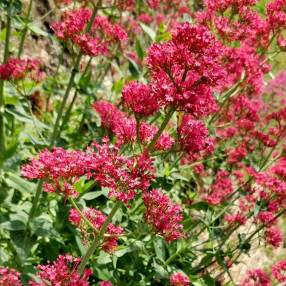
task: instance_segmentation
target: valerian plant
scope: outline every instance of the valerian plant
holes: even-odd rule
[[[147,0],[94,0],[78,1],[74,0],[40,1],[0,0],[2,56],[0,70],[0,227],[0,286],[30,285],[34,286],[59,285],[139,286],[156,285],[185,286],[231,285],[252,286],[285,285],[286,259],[279,256],[271,261],[271,266],[262,268],[255,265],[237,276],[233,270],[258,248],[269,251],[282,248],[284,237],[283,225],[286,202],[286,158],[285,154],[286,120],[285,94],[286,74],[283,70],[283,57],[286,50],[286,0],[261,1],[255,0]]]

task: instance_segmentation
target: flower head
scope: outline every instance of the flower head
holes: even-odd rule
[[[170,277],[170,285],[173,286],[188,286],[190,285],[190,281],[188,277],[184,274],[180,272],[175,272],[177,273],[173,273]]]
[[[57,260],[47,265],[41,265],[37,266],[38,271],[36,275],[40,282],[36,282],[32,280],[29,281],[29,285],[34,286],[42,286],[49,285],[54,286],[58,285],[67,286],[86,286],[90,285],[88,281],[89,277],[93,272],[89,269],[85,269],[85,270],[82,276],[77,272],[77,267],[80,262],[80,258],[74,258],[69,255],[60,255]]]
[[[143,200],[146,208],[145,217],[146,221],[153,226],[155,231],[162,235],[166,241],[176,240],[183,236],[183,226],[181,223],[183,218],[182,213],[182,208],[178,205],[172,202],[170,198],[159,190],[155,189],[149,192],[144,192],[143,196]]]
[[[20,278],[20,273],[18,273],[15,269],[4,267],[0,267],[0,285],[7,286],[22,286],[22,284]]]

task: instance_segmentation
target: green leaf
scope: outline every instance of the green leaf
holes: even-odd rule
[[[104,195],[102,196],[106,196],[108,191],[107,190],[104,190],[100,191],[95,191],[84,194],[81,198],[81,199],[86,200],[92,200],[98,198],[98,197]]]
[[[26,226],[24,222],[21,220],[10,220],[12,221],[7,221],[3,223],[0,224],[0,227],[7,230],[12,231],[14,231],[25,230]]]
[[[46,214],[43,214],[38,217],[35,218],[31,223],[31,227],[32,233],[42,237],[47,237],[51,236],[51,234],[55,232],[53,225],[53,221],[51,217],[50,216]]]
[[[7,172],[7,177],[5,180],[8,186],[14,189],[24,193],[33,193],[35,189],[35,184],[27,181],[28,180],[25,180],[16,174],[11,172],[9,172],[8,174]]]
[[[143,60],[145,55],[145,53],[143,49],[139,39],[136,39],[135,48],[137,55],[140,60]]]
[[[49,34],[41,29],[40,27],[39,29],[39,24],[35,23],[29,23],[28,25],[28,29],[37,35],[47,37]]]
[[[155,41],[156,35],[155,31],[146,25],[142,23],[139,23],[139,24],[145,33],[150,37],[152,41]]]
[[[157,258],[164,262],[166,258],[166,254],[165,245],[162,239],[157,239],[153,241],[153,243],[156,255]]]

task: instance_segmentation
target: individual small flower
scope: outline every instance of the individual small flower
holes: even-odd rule
[[[113,286],[112,282],[108,281],[100,281],[99,284],[99,286]]]
[[[175,272],[177,273],[173,273],[170,277],[170,285],[173,286],[188,286],[190,285],[190,281],[188,277],[184,274],[180,272]]]
[[[129,84],[124,87],[122,93],[123,99],[127,106],[136,114],[143,116],[149,116],[156,112],[159,108],[158,103],[156,99],[152,94],[150,87],[150,86],[141,83],[135,82],[130,82]]]
[[[171,241],[179,239],[183,236],[183,227],[182,223],[181,223],[183,219],[181,206],[172,202],[170,198],[159,190],[154,189],[153,191],[143,193],[143,200],[146,208],[145,215],[146,222],[152,225],[155,231],[164,237],[166,241]]]
[[[272,273],[274,277],[278,282],[283,283],[285,284],[282,285],[286,285],[285,282],[286,282],[286,261],[284,260],[283,260],[276,263],[272,266]]]
[[[265,233],[265,237],[266,243],[276,248],[280,246],[282,246],[281,245],[283,241],[283,235],[281,231],[278,227],[272,226],[267,228],[266,227]]]
[[[15,269],[4,267],[0,267],[0,285],[7,286],[22,286],[22,284],[20,278],[20,273],[18,273]]]
[[[253,269],[255,270],[251,270],[247,271],[246,276],[240,284],[240,286],[269,286],[271,285],[269,276],[262,270],[260,269]]]
[[[80,262],[80,258],[74,258],[70,255],[65,255],[60,255],[57,260],[46,265],[41,265],[37,266],[38,271],[36,275],[38,279],[37,278],[37,282],[30,280],[28,285],[35,286],[44,286],[49,285],[54,286],[58,285],[67,286],[89,286],[90,284],[88,280],[92,273],[91,269],[85,269],[82,276],[77,272],[77,268]]]
[[[106,233],[110,235],[110,237],[105,238],[102,247],[103,250],[111,254],[117,247],[118,243],[118,235],[123,234],[123,228],[116,226],[112,223],[109,223],[107,229]],[[100,211],[93,208],[87,208],[82,211],[82,213],[93,226],[93,234],[95,237],[100,230],[106,219],[106,216]],[[69,221],[80,229],[84,237],[84,241],[88,241],[89,237],[88,227],[89,227],[79,214],[76,209],[71,209],[69,213]]]

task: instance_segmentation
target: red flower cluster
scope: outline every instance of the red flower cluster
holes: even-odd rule
[[[91,10],[87,8],[81,8],[73,10],[64,13],[60,22],[53,23],[51,26],[55,33],[58,38],[65,41],[69,39],[76,45],[80,48],[83,53],[92,56],[96,56],[102,54],[107,54],[110,44],[127,40],[127,35],[125,31],[117,24],[111,24],[107,18],[101,16],[97,16],[92,23],[90,23],[92,14]],[[90,29],[88,29],[88,25],[90,25]]]
[[[170,277],[170,285],[173,286],[188,286],[190,285],[190,281],[188,277],[184,274],[180,272],[175,272],[177,273],[173,273]]]
[[[55,262],[51,263],[47,265],[41,265],[37,266],[38,272],[36,275],[40,282],[30,281],[28,285],[35,286],[55,285],[72,286],[90,286],[88,280],[92,273],[91,269],[85,269],[84,273],[81,277],[77,272],[77,267],[80,262],[80,258],[74,258],[69,255],[60,255]]]
[[[143,153],[137,156],[128,158],[118,154],[119,149],[115,147],[111,147],[107,144],[100,145],[95,142],[92,146],[97,150],[94,153],[91,147],[88,151],[90,158],[90,162],[88,174],[89,177],[95,179],[102,187],[106,187],[110,189],[109,196],[121,201],[127,204],[131,200],[136,196],[136,191],[139,190],[144,191],[148,189],[150,185],[150,181],[153,179],[154,175],[153,165],[152,161],[147,154]]]
[[[151,85],[158,102],[161,106],[168,106],[191,113],[193,116],[198,117],[206,116],[216,111],[216,103],[212,93],[222,82],[225,75],[224,69],[220,63],[220,56],[222,52],[222,46],[211,34],[208,29],[202,26],[193,26],[188,23],[178,25],[172,34],[172,40],[168,42],[159,44],[153,44],[149,50],[147,61],[151,72],[152,80]]]
[[[18,273],[15,269],[11,269],[2,267],[0,267],[0,285],[7,286],[22,286],[22,284],[20,278],[20,273]]]
[[[280,246],[282,246],[281,245],[283,241],[283,234],[279,228],[274,226],[270,226],[272,227],[268,227],[265,231],[265,241],[270,245],[271,245],[276,248]]]
[[[12,81],[21,80],[29,76],[31,80],[35,81],[36,82],[40,82],[44,77],[44,73],[41,69],[41,63],[39,60],[35,59],[27,59],[9,58],[7,62],[4,64],[0,65],[0,78],[3,80],[10,80]]]
[[[100,283],[99,281],[99,286],[113,286],[112,282],[108,281],[101,281]]]
[[[286,27],[286,10],[285,12],[286,1],[284,0],[275,0],[267,4],[267,19],[270,26],[274,31],[279,32],[281,31],[281,29]]]
[[[136,114],[143,116],[147,116],[151,115],[159,109],[159,107],[156,99],[153,95],[151,91],[149,86],[147,85],[135,82],[132,82],[127,85],[124,88],[122,92],[123,99],[127,106]]]
[[[46,150],[39,154],[39,159],[33,159],[31,163],[26,165],[22,169],[22,175],[29,179],[46,179],[44,186],[46,192],[58,192],[67,196],[75,196],[76,194],[73,185],[80,177],[85,175],[96,180],[101,186],[110,188],[109,195],[125,203],[134,198],[136,194],[136,190],[140,190],[144,191],[150,186],[150,182],[153,178],[153,172],[152,161],[147,154],[143,154],[129,158],[127,158],[118,154],[118,148],[108,145],[106,142],[101,145],[96,142],[94,142],[87,152],[77,151],[68,151],[61,148],[56,148],[52,151]]]
[[[272,273],[274,277],[278,282],[283,283],[285,284],[282,285],[286,285],[285,282],[286,282],[286,273],[285,275],[286,267],[286,261],[284,260],[283,260],[276,263],[272,266]]]
[[[38,159],[33,159],[30,164],[28,164],[22,167],[22,175],[30,180],[37,179],[45,179],[44,190],[47,192],[58,192],[67,196],[76,196],[77,194],[73,186],[74,183],[82,176],[86,173],[86,168],[88,163],[88,159],[85,153],[81,151],[68,151],[61,148],[56,148],[52,150],[54,151],[45,150],[38,155]]]
[[[183,236],[183,226],[181,223],[183,219],[182,213],[181,215],[182,210],[180,206],[172,202],[170,198],[159,190],[154,189],[153,191],[143,193],[143,200],[146,208],[145,217],[146,221],[154,227],[154,230],[164,237],[166,241],[171,241],[179,239]]]
[[[271,284],[270,278],[268,276],[263,270],[259,269],[253,269],[255,270],[251,270],[247,271],[246,277],[244,279],[240,284],[240,286],[270,286]]]
[[[198,156],[198,154],[203,152],[207,154],[212,153],[213,149],[213,141],[208,135],[208,130],[201,121],[193,119],[191,115],[186,115],[182,117],[182,122],[178,129],[178,135],[180,144],[182,149],[190,154],[194,154],[194,155]]]
[[[118,244],[118,235],[123,234],[123,229],[109,222],[106,233],[110,235],[110,237],[106,238],[102,246],[103,250],[109,253],[113,252],[116,248]],[[93,226],[95,232],[92,234],[96,237],[98,230],[99,232],[106,219],[106,216],[100,211],[93,208],[87,208],[83,210],[84,216],[88,219]],[[69,221],[73,224],[79,228],[84,236],[85,240],[87,240],[89,236],[87,231],[88,227],[85,222],[77,211],[76,209],[71,209],[69,215]]]
[[[205,201],[206,201],[210,204],[215,205],[217,205],[224,201],[233,191],[232,181],[229,177],[229,172],[220,170],[216,175],[216,179],[214,183],[211,187],[211,192],[203,197]]]
[[[101,124],[106,128],[111,131],[116,135],[117,139],[117,144],[119,145],[128,143],[132,143],[136,142],[137,133],[136,130],[136,119],[128,117],[116,107],[112,104],[104,101],[97,101],[93,104],[93,108],[97,111],[101,118]],[[151,142],[151,141],[159,129],[155,126],[151,125],[141,121],[139,129],[139,139],[142,144],[146,145]],[[174,143],[174,139],[164,132],[159,138],[155,145],[155,150],[169,150]]]

